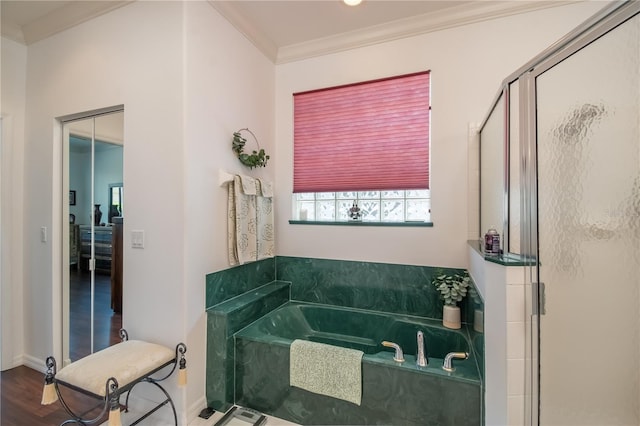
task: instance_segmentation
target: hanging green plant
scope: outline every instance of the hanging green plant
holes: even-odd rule
[[[265,153],[265,150],[260,148],[257,138],[248,128],[244,128],[233,133],[232,149],[236,154],[241,163],[251,168],[258,167],[265,167],[270,156]],[[253,136],[259,149],[259,151],[253,150],[251,154],[244,153],[244,148],[247,141],[241,134],[242,131],[247,131]]]

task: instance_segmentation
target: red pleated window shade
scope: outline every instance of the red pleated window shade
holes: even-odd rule
[[[376,190],[429,189],[430,72],[422,72],[396,77],[294,94],[294,192],[338,192]]]

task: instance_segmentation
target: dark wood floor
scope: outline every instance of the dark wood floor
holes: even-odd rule
[[[44,381],[43,373],[24,366],[20,366],[0,373],[0,426],[39,426],[58,425],[69,417],[58,402],[43,407],[40,403]],[[90,284],[88,272],[79,272],[72,267],[70,285],[70,358],[76,360],[90,353]],[[113,312],[110,306],[110,276],[96,273],[94,319],[94,352],[120,341],[118,333],[122,323],[121,315]],[[100,413],[99,409],[91,410],[96,405],[96,400],[62,388],[63,396],[78,414],[88,412],[87,418],[91,418]]]
[[[20,366],[0,373],[0,396],[1,400],[0,411],[0,425],[5,426],[44,426],[59,425],[70,417],[63,409],[59,401],[49,405],[41,405],[41,401],[44,378],[43,374],[25,366]],[[100,409],[93,409],[98,401],[65,388],[60,389],[66,402],[78,413],[90,419],[100,414]],[[107,419],[107,415],[96,424],[100,424]]]
[[[91,337],[90,324],[91,306],[90,302],[91,296],[90,289],[91,289],[89,272],[77,271],[73,267],[70,276],[70,357],[73,362],[91,353]],[[94,352],[105,348],[120,341],[119,332],[122,325],[122,319],[121,314],[113,312],[111,308],[111,279],[109,274],[95,273],[94,332]]]

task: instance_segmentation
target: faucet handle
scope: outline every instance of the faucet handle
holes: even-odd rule
[[[455,358],[458,359],[468,359],[469,355],[469,353],[465,352],[449,352],[445,357],[442,368],[446,371],[448,372],[452,372],[456,369],[453,366],[452,360]]]
[[[405,361],[401,347],[397,344],[392,342],[386,341],[382,341],[382,345],[386,347],[394,348],[395,352],[394,361],[399,362],[403,362]]]

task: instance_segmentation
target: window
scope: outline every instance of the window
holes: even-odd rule
[[[319,222],[349,222],[349,209],[355,201],[361,210],[363,222],[399,223],[404,222],[428,222],[430,218],[429,161],[430,107],[430,72],[422,72],[396,77],[294,94],[294,219]]]

